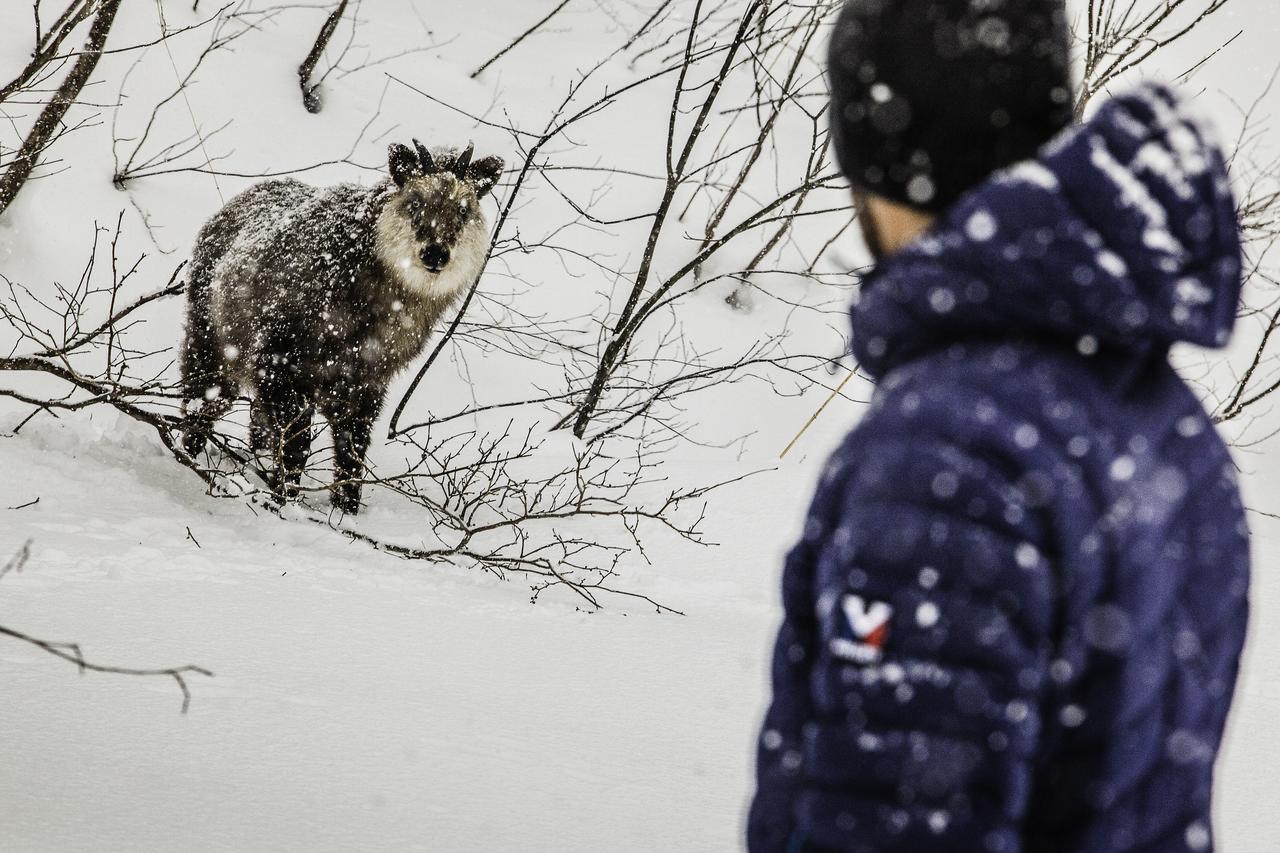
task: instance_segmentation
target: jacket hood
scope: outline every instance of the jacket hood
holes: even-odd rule
[[[1241,288],[1242,252],[1235,209],[1223,156],[1205,127],[1168,88],[1150,84],[1106,103],[1089,122],[1069,128],[1043,148],[1037,158],[1001,171],[961,198],[925,235],[869,272],[853,310],[854,354],[871,375],[878,377],[918,354],[961,336],[1054,338],[1073,344],[1086,354],[1100,347],[1140,352],[1182,341],[1210,347],[1224,347],[1231,334]]]

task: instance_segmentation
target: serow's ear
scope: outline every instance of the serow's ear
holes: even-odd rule
[[[389,146],[388,151],[389,172],[393,180],[398,187],[403,187],[409,179],[423,174],[423,170],[420,160],[413,150],[402,144],[394,143]]]
[[[467,179],[475,189],[478,198],[482,198],[490,192],[501,177],[504,167],[504,162],[502,158],[495,155],[491,155],[472,162],[467,170]]]

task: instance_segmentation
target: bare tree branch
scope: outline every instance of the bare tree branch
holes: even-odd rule
[[[0,214],[9,206],[27,180],[42,155],[55,137],[64,116],[90,78],[101,56],[121,0],[101,0],[84,48],[64,81],[38,118],[13,160],[0,178]]]
[[[471,73],[470,77],[474,79],[498,60],[517,46],[525,39],[543,26],[553,17],[568,5],[569,0],[563,0],[542,18],[489,59],[482,64]]]
[[[178,686],[182,695],[181,713],[186,714],[189,710],[191,695],[187,679],[191,675],[196,674],[212,677],[213,673],[202,667],[194,665],[160,668],[133,668],[99,664],[86,659],[78,644],[43,640],[0,624],[0,636],[6,636],[40,649],[60,659],[76,664],[82,673],[87,671],[145,677],[159,677],[172,678]],[[11,572],[21,571],[30,558],[32,541],[28,540],[19,550],[0,570],[0,581]]]
[[[304,107],[311,113],[315,114],[321,110],[322,102],[319,93],[319,84],[311,85],[311,78],[315,68],[320,59],[345,11],[349,0],[340,0],[339,4],[326,18],[308,54],[298,69],[298,74]]]

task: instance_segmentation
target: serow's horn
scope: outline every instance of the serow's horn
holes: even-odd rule
[[[413,144],[416,149],[421,166],[423,170],[424,174],[431,174],[437,171],[433,158],[428,149],[417,139],[413,139]]]
[[[453,171],[456,177],[461,180],[466,178],[467,173],[470,166],[474,150],[474,142],[469,142],[468,146],[458,157],[454,165]]]

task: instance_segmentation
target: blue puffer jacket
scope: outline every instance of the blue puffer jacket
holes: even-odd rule
[[[826,466],[801,541],[788,556],[783,580],[785,612],[772,670],[774,697],[760,736],[758,786],[747,829],[752,851],[1209,851],[1212,771],[1234,685],[1247,617],[1248,540],[1232,461],[1201,405],[1167,363],[1168,349],[1177,340],[1215,348],[1227,342],[1237,308],[1242,268],[1238,229],[1222,156],[1169,91],[1152,85],[1107,103],[1089,123],[1070,129],[1032,161],[1000,173],[959,201],[929,233],[869,275],[853,313],[855,356],[880,383],[871,410]]]

